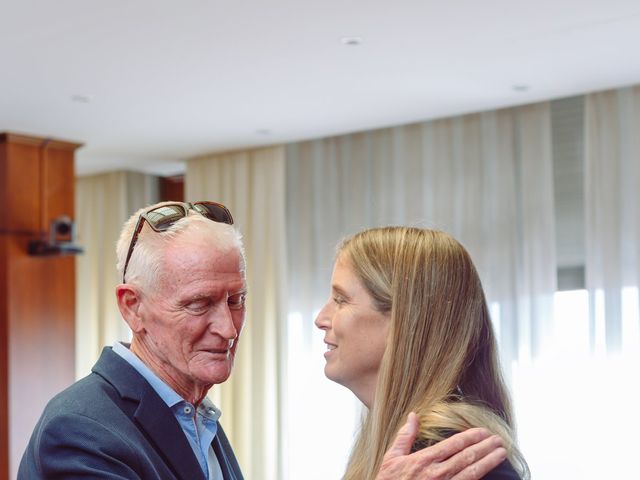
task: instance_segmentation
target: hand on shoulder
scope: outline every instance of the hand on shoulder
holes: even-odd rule
[[[501,437],[493,435],[485,429],[475,428],[462,432],[432,446],[414,453],[410,453],[418,432],[418,420],[416,414],[411,412],[406,423],[400,430],[392,446],[385,455],[376,480],[439,480],[443,479],[460,480],[479,480],[505,460],[507,455]]]

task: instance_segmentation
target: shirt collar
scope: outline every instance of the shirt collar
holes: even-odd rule
[[[179,395],[161,379],[145,364],[129,349],[129,344],[125,344],[120,342],[116,342],[113,346],[113,351],[120,356],[132,366],[138,373],[144,377],[154,390],[169,407],[171,407],[185,400]]]

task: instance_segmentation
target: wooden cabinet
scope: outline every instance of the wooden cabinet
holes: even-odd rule
[[[159,181],[160,191],[160,201],[184,201],[184,175],[175,175],[177,176],[165,177],[160,177]]]
[[[16,478],[18,465],[34,426],[48,400],[74,381],[75,289],[75,261],[73,256],[33,256],[28,254],[28,241],[47,238],[50,222],[63,215],[74,217],[74,152],[80,145],[72,143],[5,133],[0,133],[0,480]]]

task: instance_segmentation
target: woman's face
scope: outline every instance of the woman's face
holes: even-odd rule
[[[373,300],[353,271],[348,261],[339,256],[335,264],[332,277],[331,296],[316,318],[315,323],[318,328],[325,331],[324,341],[327,345],[325,373],[328,378],[350,389],[366,405],[370,408],[372,403],[380,365],[385,349],[390,319],[390,315],[381,313],[375,308]]]

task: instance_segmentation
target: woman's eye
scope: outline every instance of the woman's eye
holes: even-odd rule
[[[244,307],[246,298],[246,293],[241,293],[239,294],[231,295],[228,299],[228,304],[231,309],[240,309]]]

